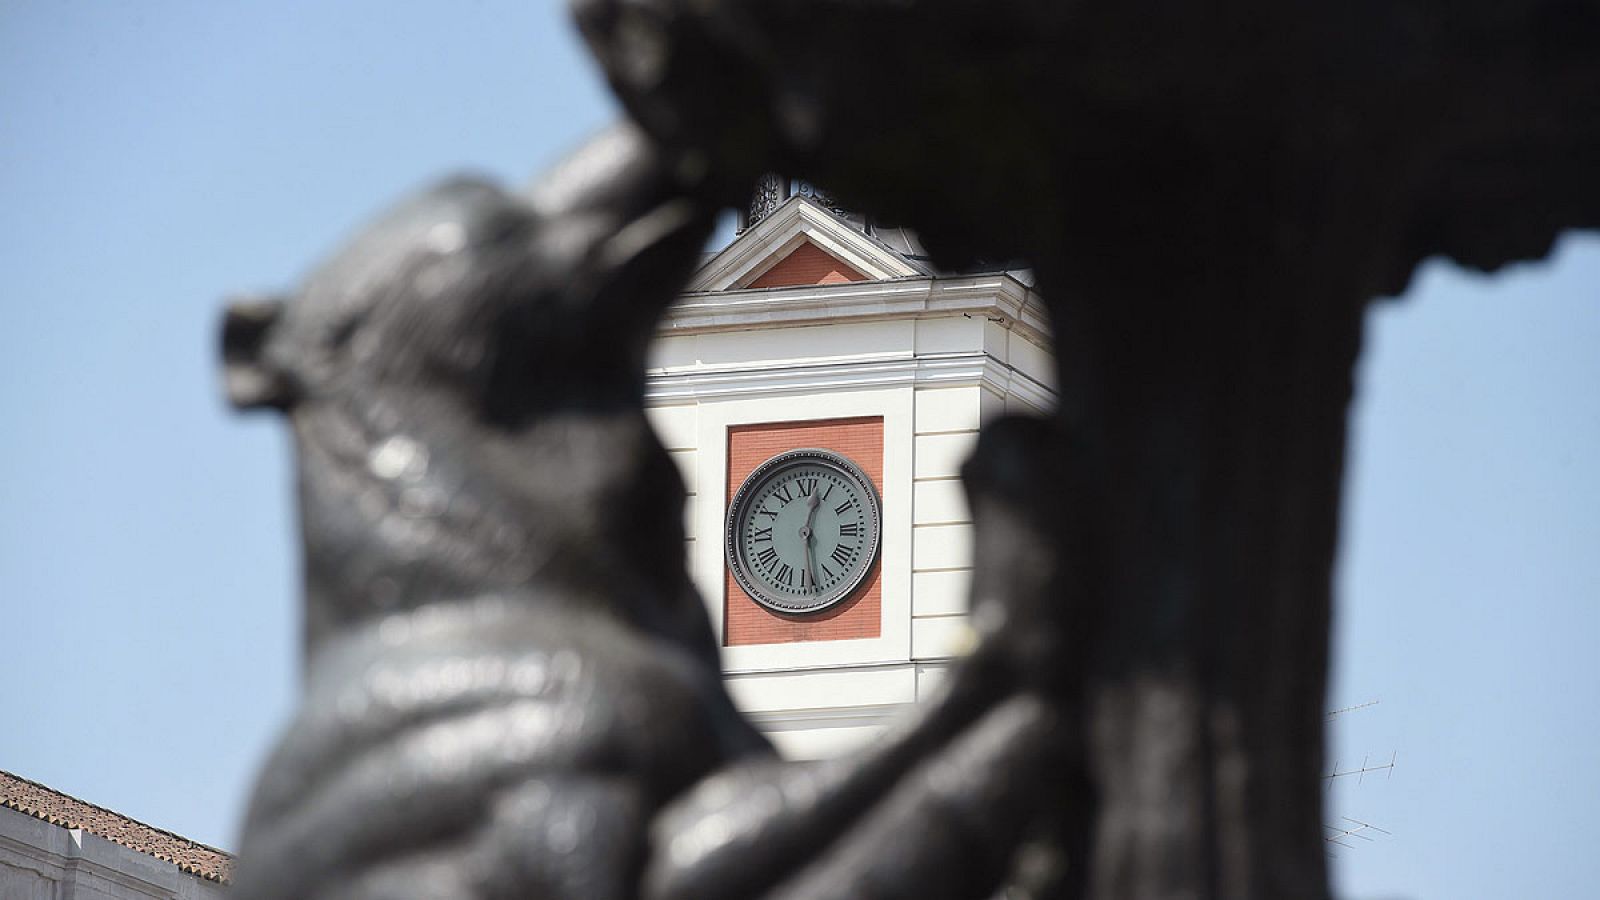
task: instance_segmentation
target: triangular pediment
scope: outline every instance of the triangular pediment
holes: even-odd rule
[[[887,247],[807,197],[795,195],[703,264],[686,286],[689,293],[897,278],[930,274],[924,268]]]

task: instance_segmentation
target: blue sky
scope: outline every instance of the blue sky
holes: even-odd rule
[[[228,292],[286,287],[352,227],[398,195],[452,171],[473,170],[520,184],[617,114],[556,3],[112,3],[0,0],[0,238],[7,282],[0,304],[0,633],[7,663],[0,681],[0,767],[207,842],[229,847],[250,774],[293,702],[297,630],[287,439],[273,421],[232,417],[218,398],[214,345],[219,302]],[[1550,263],[1516,267],[1491,279],[1430,263],[1403,299],[1374,308],[1354,416],[1331,706],[1383,701],[1335,721],[1330,754],[1346,765],[1399,752],[1393,777],[1331,788],[1332,808],[1394,832],[1336,858],[1342,890],[1354,897],[1577,897],[1600,881],[1597,743],[1600,731],[1600,370],[1600,236],[1569,236]]]

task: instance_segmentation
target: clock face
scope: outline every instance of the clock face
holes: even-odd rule
[[[727,561],[738,582],[755,601],[779,613],[804,614],[825,610],[851,594],[864,579],[878,552],[881,514],[877,493],[867,476],[847,458],[827,450],[803,449],[783,453],[758,466],[738,489],[730,505],[726,536]]]

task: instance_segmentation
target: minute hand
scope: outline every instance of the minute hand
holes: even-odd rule
[[[806,520],[799,531],[804,550],[804,579],[808,579],[814,590],[817,583],[815,575],[810,540],[812,532],[812,525],[819,506],[820,500],[819,496],[814,492],[807,497],[807,515]]]

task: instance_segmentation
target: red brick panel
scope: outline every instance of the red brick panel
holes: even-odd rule
[[[724,646],[880,637],[881,631],[881,561],[875,561],[862,584],[853,594],[823,612],[804,616],[789,616],[773,612],[753,601],[737,582],[730,569],[725,572]],[[789,423],[734,426],[729,430],[726,510],[736,490],[756,467],[777,454],[797,448],[824,448],[845,456],[861,468],[883,496],[883,418],[873,417]]]
[[[868,280],[866,276],[808,241],[803,241],[797,248],[749,284],[749,288],[764,288],[790,286],[834,284]]]

